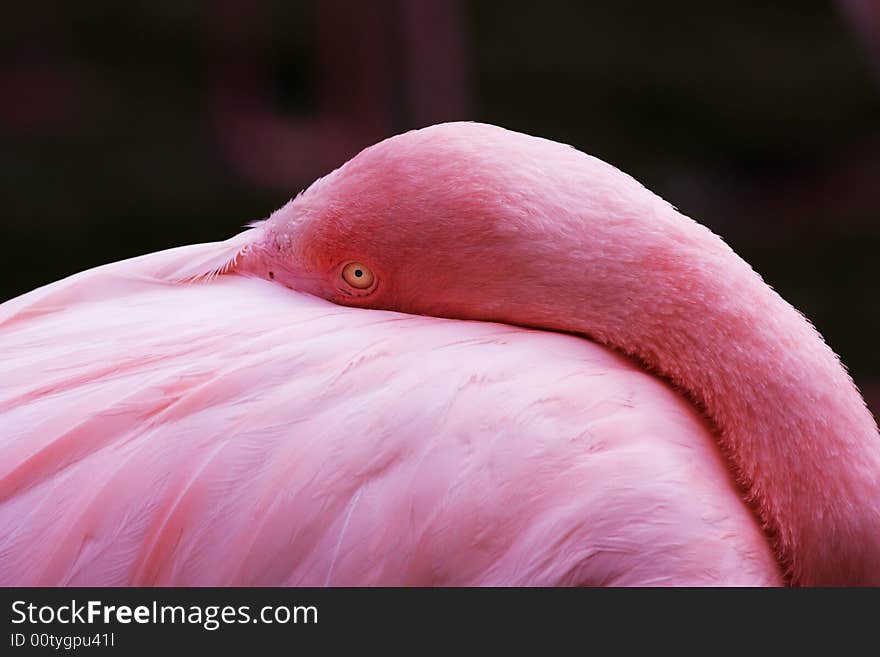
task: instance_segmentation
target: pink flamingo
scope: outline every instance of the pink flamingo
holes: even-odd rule
[[[745,584],[880,584],[880,445],[876,424],[847,373],[811,325],[716,236],[608,164],[560,144],[480,124],[455,122],[415,131],[378,143],[313,185],[264,222],[225,242],[183,247],[89,270],[0,305],[0,584],[360,584]]]

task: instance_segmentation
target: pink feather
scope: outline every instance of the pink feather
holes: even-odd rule
[[[0,316],[0,584],[87,585],[557,585],[773,585],[783,583],[877,583],[880,572],[880,445],[875,424],[843,368],[812,327],[716,237],[615,169],[566,146],[478,124],[447,124],[400,136],[377,145],[316,184],[264,223],[222,243],[183,247],[90,270],[4,303]],[[345,289],[338,267],[351,260],[368,263],[379,283],[365,294]]]

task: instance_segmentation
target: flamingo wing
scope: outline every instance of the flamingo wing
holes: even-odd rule
[[[673,390],[618,355],[578,337],[488,323],[465,322],[340,307],[263,280],[228,274],[198,283],[181,283],[179,274],[226,261],[238,246],[234,242],[184,247],[84,272],[0,305],[0,585],[329,585],[778,584],[778,569],[766,540],[742,501],[705,423]]]

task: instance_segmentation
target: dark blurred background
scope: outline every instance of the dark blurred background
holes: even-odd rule
[[[880,407],[880,304],[876,303],[880,266],[880,0],[758,2],[681,0],[661,3],[611,2],[415,0],[219,1],[197,5],[178,1],[45,3],[35,0],[6,5],[0,35],[0,174],[0,301],[77,271],[114,260],[186,243],[224,239],[250,220],[265,217],[308,184],[367,145],[391,134],[445,120],[474,119],[570,143],[617,166],[720,234],[784,296],[811,318],[842,358],[876,410]]]

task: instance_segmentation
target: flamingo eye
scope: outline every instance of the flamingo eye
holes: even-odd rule
[[[362,290],[370,287],[374,281],[374,276],[370,268],[359,262],[349,262],[342,270],[341,274],[346,283],[352,287]]]

